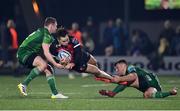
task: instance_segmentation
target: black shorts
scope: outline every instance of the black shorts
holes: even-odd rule
[[[82,57],[75,61],[75,65],[72,70],[74,70],[81,73],[82,73],[83,71],[84,73],[87,68],[87,64],[90,58],[90,54],[87,52],[83,51],[82,53]]]

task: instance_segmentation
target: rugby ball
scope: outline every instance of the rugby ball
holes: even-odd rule
[[[60,63],[65,64],[69,63],[71,60],[71,56],[70,52],[69,52],[65,50],[61,50],[58,52],[58,56]],[[68,60],[67,63],[62,62],[65,60],[63,59],[67,59]]]

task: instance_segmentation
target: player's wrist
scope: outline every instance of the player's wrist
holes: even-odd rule
[[[74,63],[70,63],[72,67],[73,66],[74,68],[75,64]]]
[[[64,66],[60,64],[56,63],[54,66],[58,68],[64,68]]]

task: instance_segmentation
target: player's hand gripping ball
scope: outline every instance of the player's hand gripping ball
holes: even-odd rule
[[[58,56],[60,63],[61,64],[65,66],[71,61],[71,55],[68,51],[64,50],[61,50],[58,52]]]

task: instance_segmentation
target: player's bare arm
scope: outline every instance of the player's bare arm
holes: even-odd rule
[[[55,67],[60,68],[64,68],[64,66],[60,64],[59,64],[56,62],[55,61],[49,51],[49,49],[50,45],[48,44],[43,43],[42,46],[44,53],[44,54],[48,61],[52,63]]]
[[[112,82],[117,82],[115,83],[122,82],[128,82],[126,81],[130,82],[135,81],[137,77],[137,74],[135,73],[131,73],[131,74],[124,76],[115,76],[112,80]]]

